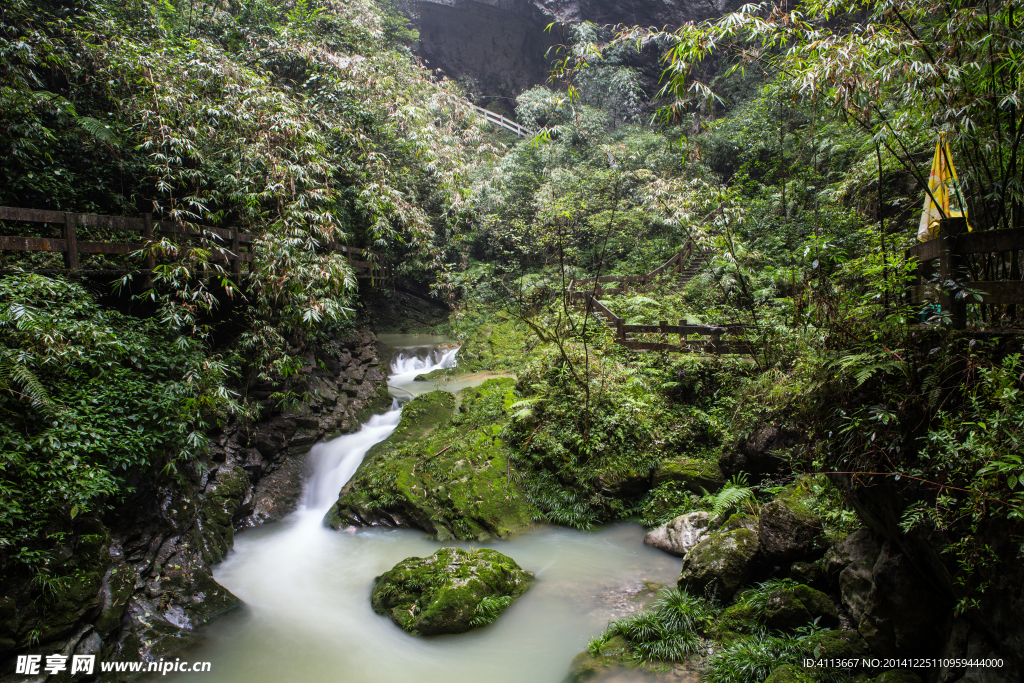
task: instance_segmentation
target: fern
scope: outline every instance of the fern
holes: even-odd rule
[[[33,407],[38,408],[53,409],[55,406],[44,386],[29,368],[22,358],[18,358],[14,352],[6,349],[0,349],[0,390],[6,390],[28,400]],[[17,385],[22,391],[15,391],[12,387]]]
[[[482,599],[476,608],[474,616],[469,622],[475,627],[480,627],[488,625],[497,619],[500,614],[512,604],[513,600],[511,596],[489,596]]]
[[[713,494],[704,489],[704,497],[702,502],[711,509],[712,516],[717,517],[723,516],[743,503],[754,499],[754,488],[746,485],[745,475],[740,475],[735,477],[718,492]]]
[[[521,400],[512,404],[509,409],[514,411],[511,417],[516,420],[523,420],[534,416],[534,406],[539,402],[545,400],[539,396],[532,398]]]
[[[877,373],[888,374],[893,374],[905,364],[902,360],[895,358],[891,352],[870,352],[843,356],[835,364],[841,371],[853,374],[857,387],[862,385]]]
[[[123,143],[112,126],[94,118],[86,116],[76,117],[76,121],[81,128],[99,141],[106,143],[112,146],[119,146]]]

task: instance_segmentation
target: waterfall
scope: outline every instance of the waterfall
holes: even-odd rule
[[[395,399],[389,411],[381,415],[372,416],[358,432],[315,445],[311,450],[308,460],[309,473],[304,487],[299,510],[312,520],[319,520],[336,500],[342,488],[356,471],[368,449],[387,438],[399,423],[402,401]],[[435,369],[455,367],[458,348],[443,351],[435,347],[399,348],[391,362],[389,383],[398,385],[412,381],[416,375],[429,372]]]

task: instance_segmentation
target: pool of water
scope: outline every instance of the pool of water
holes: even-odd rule
[[[370,446],[386,438],[399,422],[401,401],[396,400],[390,412],[371,418],[361,431],[313,447],[309,459],[311,473],[298,510],[282,521],[236,534],[234,550],[215,570],[215,578],[243,601],[245,606],[209,625],[204,643],[181,658],[212,663],[212,672],[201,675],[205,682],[409,683],[562,682],[573,657],[612,620],[637,610],[638,599],[652,594],[644,582],[673,583],[680,569],[680,560],[642,545],[643,529],[637,524],[615,524],[590,533],[543,525],[509,540],[484,544],[508,555],[537,576],[532,588],[493,624],[466,634],[423,638],[407,635],[388,619],[372,612],[369,597],[375,578],[406,557],[429,555],[442,546],[419,531],[372,528],[339,533],[322,525],[323,516]],[[392,365],[392,388],[407,388],[414,383],[400,353]],[[415,372],[427,372],[455,359],[445,351]],[[159,677],[163,680],[194,680],[193,673]]]

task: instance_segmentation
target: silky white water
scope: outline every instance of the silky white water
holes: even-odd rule
[[[307,682],[312,683],[510,683],[563,681],[573,657],[613,619],[637,607],[629,598],[647,581],[671,584],[679,573],[679,560],[642,545],[643,530],[636,524],[616,524],[591,533],[555,527],[539,527],[510,540],[485,544],[513,557],[522,567],[537,574],[533,587],[492,625],[466,634],[428,638],[409,637],[388,619],[372,612],[369,597],[374,578],[408,556],[427,556],[443,545],[414,530],[362,529],[349,534],[324,527],[322,518],[371,446],[387,437],[398,424],[401,409],[397,400],[388,413],[372,417],[359,432],[316,445],[309,454],[310,474],[298,509],[281,522],[238,533],[231,555],[215,569],[215,578],[243,601],[244,606],[209,625],[204,644],[178,656],[189,661],[212,661],[211,673],[161,676],[160,680],[253,683]],[[421,356],[407,350],[393,362],[391,384],[396,391],[411,385],[413,376],[455,361],[455,351]],[[424,365],[413,369],[412,355]]]

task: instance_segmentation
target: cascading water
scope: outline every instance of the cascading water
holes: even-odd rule
[[[619,524],[591,533],[543,526],[509,540],[490,544],[538,576],[531,589],[491,626],[458,636],[418,638],[407,635],[385,617],[374,614],[368,601],[374,578],[406,557],[431,555],[441,544],[414,530],[371,528],[345,534],[324,527],[323,517],[371,447],[387,437],[399,423],[402,398],[398,398],[387,413],[370,418],[360,431],[315,446],[309,454],[309,473],[298,510],[280,522],[238,533],[230,556],[215,569],[215,578],[244,601],[244,607],[211,623],[204,644],[180,656],[183,660],[212,662],[212,672],[202,674],[203,683],[399,683],[414,679],[421,683],[488,683],[557,682],[563,680],[573,656],[586,647],[588,639],[602,630],[609,619],[623,616],[630,604],[623,590],[642,588],[641,581],[673,582],[679,571],[679,561],[642,545],[642,532],[637,524]],[[415,375],[455,365],[456,349],[418,346],[401,349],[392,364],[389,383],[397,397],[434,389],[429,382],[413,382]],[[195,681],[194,674],[175,674],[158,680]],[[474,383],[464,379],[452,383],[458,388]]]

